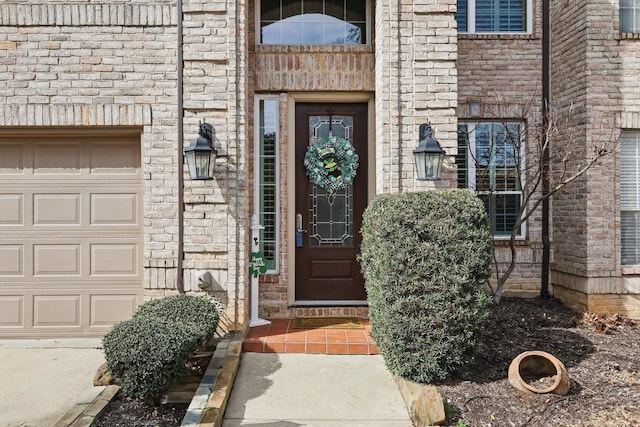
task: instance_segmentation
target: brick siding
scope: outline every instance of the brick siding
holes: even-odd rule
[[[159,0],[135,3],[120,1],[82,3],[70,1],[5,1],[0,6],[0,126],[137,126],[141,127],[142,162],[144,186],[144,276],[145,298],[151,298],[174,293],[176,285],[178,212],[177,141],[177,14],[175,1]],[[246,59],[236,45],[243,43],[242,38],[230,37],[244,18],[243,3],[187,0],[184,4],[184,143],[197,136],[198,121],[205,120],[212,124],[229,160],[218,161],[215,181],[199,182],[185,180],[184,246],[185,289],[195,290],[195,270],[209,269],[225,292],[229,316],[240,324],[244,323],[244,308],[236,299],[243,299],[245,275],[243,266],[246,244],[245,133],[241,131],[246,119],[246,87],[236,87],[237,76],[228,70],[243,69]]]
[[[196,291],[195,271],[211,270],[219,296],[226,302],[230,328],[244,328],[247,322],[249,286],[246,259],[249,249],[249,215],[253,210],[253,109],[255,94],[277,94],[280,101],[280,257],[278,274],[260,276],[260,315],[283,318],[296,312],[288,306],[292,284],[288,255],[288,168],[293,166],[287,157],[289,112],[292,94],[318,92],[329,96],[347,93],[371,95],[375,106],[375,179],[371,194],[456,187],[457,119],[470,119],[469,101],[481,101],[481,119],[525,119],[533,123],[541,114],[541,1],[534,0],[533,32],[520,35],[457,35],[455,19],[456,0],[394,0],[373,4],[372,44],[360,46],[255,46],[255,1],[183,0],[184,144],[196,137],[200,120],[213,124],[220,153],[213,181],[184,181],[184,284],[187,291]],[[178,113],[177,13],[175,0],[81,2],[72,0],[10,0],[0,3],[0,126],[140,126],[144,188],[144,286],[147,299],[176,293],[178,247],[178,173],[177,126]],[[617,138],[621,129],[640,129],[640,59],[637,34],[619,34],[617,2],[598,1],[552,3],[552,104],[568,122],[560,127],[554,143],[570,144],[574,169],[603,141]],[[553,200],[553,284],[556,295],[581,308],[621,307],[636,313],[640,270],[620,268],[618,159],[615,153]],[[536,213],[528,223],[527,238],[518,246],[518,264],[506,291],[530,295],[537,294],[541,264],[540,214]],[[417,144],[419,124],[431,121],[435,136],[448,153],[441,182],[416,182],[412,152]],[[508,252],[498,249],[498,259],[504,266]]]

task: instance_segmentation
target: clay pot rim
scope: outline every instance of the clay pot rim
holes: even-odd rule
[[[520,365],[523,360],[529,357],[541,357],[551,362],[556,370],[554,383],[550,386],[545,388],[537,388],[532,386],[525,381],[521,379],[521,385],[535,393],[543,394],[552,392],[561,384],[564,366],[557,358],[549,353],[542,351],[537,350],[533,351],[527,351],[520,354],[511,362],[517,365],[518,376],[520,376]]]

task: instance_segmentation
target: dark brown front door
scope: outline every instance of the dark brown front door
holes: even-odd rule
[[[367,104],[297,104],[296,109],[295,163],[296,171],[296,227],[301,226],[304,231],[295,251],[295,277],[296,301],[366,301],[363,277],[356,257],[360,250],[362,214],[367,204]],[[350,141],[359,157],[359,166],[352,185],[333,194],[315,185],[306,174],[304,159],[308,146],[331,134]]]

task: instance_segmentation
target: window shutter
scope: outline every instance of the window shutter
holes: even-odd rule
[[[468,130],[466,124],[458,124],[457,153],[455,160],[457,168],[457,172],[458,188],[468,188],[469,184],[468,179],[468,164],[467,159],[469,142],[468,141]]]
[[[640,213],[640,132],[623,132],[621,136],[620,153],[620,186],[621,220],[621,241],[622,265],[636,264],[640,262],[640,229],[639,225]]]

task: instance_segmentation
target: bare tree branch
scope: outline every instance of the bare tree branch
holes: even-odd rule
[[[612,134],[608,140],[596,145],[588,158],[581,162],[572,150],[576,139],[576,131],[567,134],[568,124],[574,113],[573,105],[569,106],[564,119],[557,109],[551,107],[545,112],[537,111],[535,100],[531,100],[523,105],[518,119],[520,133],[516,135],[511,131],[516,120],[506,115],[497,115],[493,121],[481,121],[474,127],[467,130],[466,140],[469,167],[467,171],[472,189],[485,201],[491,218],[496,195],[503,191],[514,193],[520,192],[520,205],[515,222],[509,234],[509,260],[504,271],[500,271],[496,247],[494,243],[494,269],[497,285],[488,284],[495,302],[499,302],[506,283],[515,269],[517,262],[516,244],[521,228],[537,211],[541,204],[583,176],[603,158],[612,153],[619,140]],[[549,183],[548,187],[542,188],[543,177],[546,171],[548,175]],[[554,144],[552,151],[551,144],[559,135],[563,135],[563,142]],[[549,148],[549,164],[545,164],[543,154]],[[490,124],[499,124],[501,128],[487,130]],[[486,148],[486,134],[490,133],[490,145]],[[478,145],[477,138],[485,138],[482,145]],[[472,140],[477,142],[472,148],[469,144]],[[477,132],[485,132],[479,137]],[[515,158],[511,160],[511,150]],[[514,188],[506,188],[511,184]],[[516,175],[511,178],[511,172]]]

